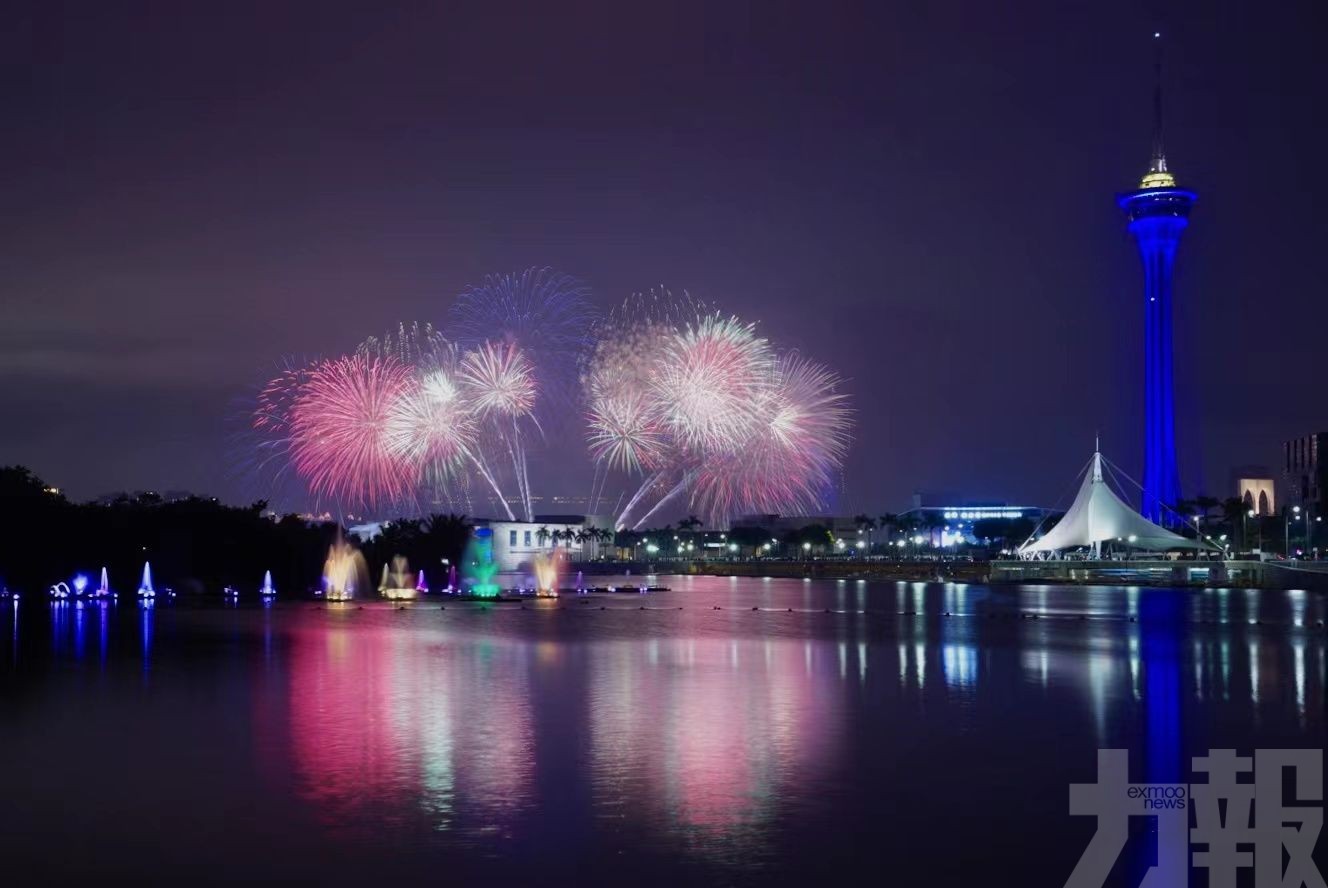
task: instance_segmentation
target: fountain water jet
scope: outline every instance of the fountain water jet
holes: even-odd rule
[[[535,593],[541,597],[557,597],[558,593],[557,583],[562,552],[557,550],[547,555],[541,553],[536,555],[533,561],[533,567],[535,575]]]
[[[98,598],[112,598],[114,596],[109,587],[108,572],[107,567],[102,567],[100,575],[100,582],[98,587],[90,593],[91,597]]]
[[[465,571],[465,583],[469,584],[471,594],[483,598],[497,598],[501,591],[493,579],[498,570],[498,565],[493,558],[493,550],[492,529],[485,527],[479,527],[474,530],[463,560]]]
[[[145,562],[140,586],[137,591],[138,597],[142,599],[155,599],[156,593],[153,587],[150,568],[150,563]]]
[[[265,571],[262,585],[259,591],[261,597],[265,599],[276,597],[276,590],[272,583],[271,570]]]
[[[367,566],[362,553],[338,536],[330,547],[323,571],[324,594],[327,600],[342,601],[353,599],[358,591],[368,585]]]
[[[407,557],[400,555],[395,555],[391,560],[391,564],[384,564],[379,589],[380,594],[391,600],[412,599],[418,595],[418,589],[414,575],[410,572]]]

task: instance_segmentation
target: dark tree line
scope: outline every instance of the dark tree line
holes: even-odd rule
[[[245,593],[257,590],[265,571],[271,570],[279,594],[299,595],[318,586],[329,546],[344,531],[335,523],[314,523],[292,514],[273,520],[263,500],[244,507],[228,506],[210,498],[194,497],[166,502],[154,494],[122,495],[106,503],[73,503],[25,467],[0,467],[0,584],[16,591],[41,594],[54,583],[84,572],[95,583],[102,566],[108,568],[112,588],[123,596],[136,591],[145,560],[151,562],[156,587],[172,587],[180,594],[218,592],[227,584]],[[404,519],[386,525],[384,533],[363,548],[373,578],[395,554],[406,555],[414,566],[438,565],[444,557],[458,562],[471,531],[463,516],[434,515],[422,520]],[[444,578],[430,576],[431,586]]]

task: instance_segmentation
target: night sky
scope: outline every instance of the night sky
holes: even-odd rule
[[[234,473],[228,437],[248,391],[283,356],[339,353],[403,320],[443,322],[454,294],[487,274],[546,264],[586,280],[604,308],[653,285],[686,291],[760,324],[766,335],[833,365],[849,379],[858,423],[836,510],[902,510],[916,488],[1054,506],[1102,433],[1104,450],[1138,478],[1142,445],[1142,319],[1139,264],[1113,197],[1145,172],[1150,148],[1152,30],[1167,32],[1167,150],[1173,172],[1201,196],[1178,261],[1176,336],[1179,441],[1183,492],[1224,494],[1232,465],[1276,462],[1282,438],[1328,428],[1323,398],[1325,127],[1325,30],[1310,4],[1191,3],[490,3],[21,3],[6,10],[0,167],[6,201],[0,224],[0,464],[24,463],[80,499],[123,488],[187,489],[239,500],[253,493]],[[541,492],[583,493],[590,465],[573,439]]]

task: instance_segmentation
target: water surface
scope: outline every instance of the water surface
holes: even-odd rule
[[[659,577],[673,591],[497,605],[428,602],[326,606],[305,602],[237,606],[51,604],[34,599],[0,606],[1,787],[0,851],[9,866],[37,867],[52,879],[133,877],[153,883],[270,880],[373,885],[386,880],[602,884],[607,882],[794,885],[856,875],[887,884],[977,884],[1062,885],[1094,829],[1092,821],[1068,816],[1067,783],[1093,781],[1098,747],[1129,747],[1137,779],[1173,774],[1209,748],[1324,746],[1325,601],[1307,593]]]

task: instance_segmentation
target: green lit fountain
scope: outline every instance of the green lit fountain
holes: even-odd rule
[[[494,580],[499,565],[493,559],[493,547],[492,530],[486,527],[478,527],[474,531],[463,558],[463,589],[468,588],[469,593],[479,598],[497,598],[502,590]]]

